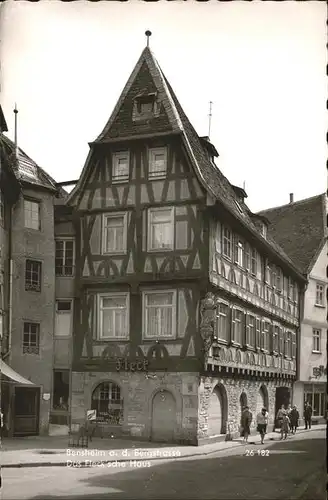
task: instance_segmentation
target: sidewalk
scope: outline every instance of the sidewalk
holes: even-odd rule
[[[1,450],[1,467],[6,468],[60,466],[83,467],[91,466],[93,462],[96,467],[100,463],[106,464],[112,461],[114,468],[117,463],[132,460],[155,460],[178,459],[189,457],[207,455],[228,449],[245,446],[242,437],[231,441],[218,442],[199,446],[169,446],[156,443],[131,441],[115,439],[106,439],[94,438],[87,449],[78,448],[68,449],[68,436],[61,437],[43,437],[3,439]],[[276,431],[266,434],[265,442],[279,439],[280,433]],[[260,444],[260,437],[257,433],[249,437],[248,445]],[[317,425],[312,427],[312,430],[325,430],[327,425]],[[297,433],[311,432],[300,429]]]

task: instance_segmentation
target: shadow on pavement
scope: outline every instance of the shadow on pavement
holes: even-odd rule
[[[266,448],[252,445],[239,449],[232,455],[225,456],[223,451],[220,457],[207,456],[200,459],[181,459],[158,463],[154,462],[148,467],[137,468],[133,467],[119,468],[117,473],[107,472],[104,468],[100,474],[93,474],[79,482],[85,484],[85,495],[68,495],[69,500],[86,499],[155,499],[241,499],[282,500],[296,498],[319,500],[325,499],[326,484],[325,469],[326,444],[325,439],[310,439],[278,441],[268,447],[269,455],[263,456],[257,452]],[[311,497],[303,496],[306,492],[305,479],[315,474],[315,488],[310,489]],[[32,500],[65,498],[62,496],[42,496],[34,496]],[[253,456],[245,456],[246,449],[255,451]],[[93,488],[97,488],[98,492],[91,493]],[[88,486],[92,490],[88,494]],[[104,492],[98,490],[104,488]]]

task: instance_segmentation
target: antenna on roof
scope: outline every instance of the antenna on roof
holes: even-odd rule
[[[15,115],[14,130],[14,136],[15,152],[16,160],[18,157],[18,149],[17,132],[17,116],[18,112],[17,108],[17,104],[15,102],[15,107],[13,111]]]
[[[211,125],[212,111],[212,107],[213,103],[211,100],[209,103],[209,123],[208,136],[210,139]]]
[[[147,38],[147,47],[149,47],[149,39],[152,34],[151,31],[147,30],[145,33],[145,34]]]

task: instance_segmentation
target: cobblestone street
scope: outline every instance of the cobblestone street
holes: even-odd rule
[[[285,441],[267,441],[263,446],[256,444],[221,450],[217,453],[203,457],[192,457],[174,460],[131,462],[115,467],[114,465],[88,468],[45,467],[13,469],[3,469],[3,500],[26,499],[32,500],[67,498],[74,500],[78,498],[145,499],[157,498],[174,499],[280,499],[323,500],[325,496],[325,430],[314,430],[290,437]]]

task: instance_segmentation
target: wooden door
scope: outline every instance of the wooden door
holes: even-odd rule
[[[157,442],[172,442],[174,439],[174,433],[177,425],[176,418],[176,403],[172,394],[167,391],[155,393],[152,405],[152,427],[151,440]]]
[[[14,436],[37,435],[39,434],[39,417],[40,395],[40,388],[32,387],[15,387],[14,398],[14,407],[13,432]]]
[[[224,433],[223,428],[223,410],[224,412],[223,404],[223,400],[221,395],[219,391],[215,389],[212,393],[210,399],[208,419],[208,430],[209,436],[213,436],[218,435]]]

